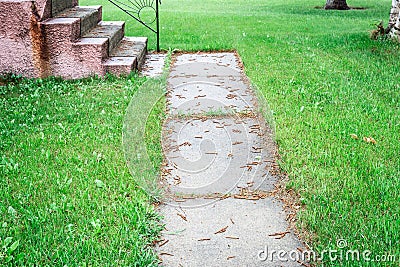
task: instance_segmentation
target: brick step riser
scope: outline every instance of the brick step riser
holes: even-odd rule
[[[106,71],[115,75],[125,75],[129,74],[132,70],[140,70],[144,62],[147,51],[147,38],[133,37],[125,37],[111,53],[111,57],[107,59],[104,63]]]
[[[58,13],[59,13],[68,8],[70,8],[74,7],[78,5],[78,0],[51,0],[51,8],[52,12],[51,12],[53,17]]]
[[[60,76],[64,78],[72,79],[96,75],[104,76],[105,72],[102,62],[108,57],[108,38],[79,38],[80,34],[80,20],[76,18],[60,18],[58,19],[52,19],[42,24],[43,30],[45,36],[44,45],[47,55],[48,64],[51,66],[51,76]]]
[[[123,22],[107,22],[101,21],[98,25],[98,26],[93,29],[82,36],[84,38],[104,38],[104,37],[108,38],[109,45],[108,50],[108,54],[110,55],[113,50],[120,42],[124,37],[125,32],[124,27],[125,29],[125,23]]]
[[[92,29],[97,26],[97,24],[101,21],[102,17],[102,7],[100,6],[90,6],[86,7],[76,7],[64,10],[63,12],[58,13],[56,17],[59,18],[80,18],[81,23],[81,36],[83,35]]]

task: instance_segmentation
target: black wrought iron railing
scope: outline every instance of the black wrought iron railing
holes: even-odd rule
[[[138,22],[140,23],[151,31],[156,34],[156,41],[157,51],[160,52],[160,32],[159,9],[159,5],[161,5],[161,0],[107,0],[116,6]]]

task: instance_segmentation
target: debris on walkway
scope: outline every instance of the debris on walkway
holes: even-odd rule
[[[163,137],[164,160],[161,183],[166,193],[164,203],[159,207],[166,227],[158,247],[162,266],[302,266],[299,262],[289,257],[305,248],[290,230],[282,203],[274,197],[274,185],[277,181],[273,133],[258,112],[258,103],[249,81],[242,70],[242,65],[237,53],[198,53],[196,54],[180,54],[173,58],[168,84],[167,105],[168,117],[164,124]],[[272,251],[286,251],[286,256],[280,258]]]

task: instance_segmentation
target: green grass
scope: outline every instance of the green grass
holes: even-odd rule
[[[132,97],[140,88],[145,79],[133,75],[126,78],[116,79],[112,77],[102,80],[96,78],[76,81],[62,81],[58,79],[8,81],[8,85],[0,87],[0,129],[1,133],[0,146],[0,266],[156,266],[157,261],[151,246],[158,237],[161,229],[159,217],[151,203],[151,199],[138,188],[126,165],[121,142],[122,125],[126,108]],[[159,118],[151,118],[148,125],[158,125]],[[152,150],[161,149],[150,145],[150,150],[153,154],[160,153]],[[152,127],[155,133],[162,128]]]
[[[290,177],[287,187],[298,192],[305,207],[300,213],[298,226],[302,231],[311,233],[311,245],[319,251],[336,247],[337,238],[345,238],[352,249],[369,250],[375,255],[390,253],[400,255],[400,140],[399,45],[388,42],[368,40],[370,25],[381,19],[387,20],[391,1],[349,0],[350,6],[367,6],[367,10],[341,11],[327,11],[313,8],[323,4],[324,0],[270,1],[254,0],[215,0],[193,1],[164,0],[161,9],[161,45],[163,49],[204,50],[237,49],[242,57],[248,75],[265,96],[275,115],[277,141],[282,158],[281,167]],[[0,265],[73,266],[145,266],[155,263],[156,258],[148,246],[156,239],[159,232],[158,216],[150,204],[151,199],[137,187],[126,166],[121,145],[121,132],[125,108],[144,80],[133,76],[125,79],[94,79],[66,82],[55,79],[18,81],[1,87],[0,129],[1,133],[0,192]],[[81,4],[103,4],[105,19],[126,20],[128,35],[150,36],[150,49],[155,49],[155,37],[106,1],[82,0]],[[160,159],[157,139],[161,117],[152,115],[146,133],[150,157],[155,167]],[[326,266],[360,266],[358,262],[327,262]],[[398,263],[372,263],[361,266],[398,266]],[[363,136],[376,138],[376,146],[362,141]],[[351,134],[359,135],[359,140],[351,139]],[[160,113],[162,101],[154,111]]]
[[[299,227],[313,236],[311,245],[319,251],[336,247],[336,241],[341,238],[346,239],[351,249],[371,250],[374,255],[392,253],[400,257],[400,122],[399,45],[385,41],[373,41],[368,38],[374,23],[382,19],[387,22],[391,0],[378,1],[366,0],[348,1],[349,5],[366,7],[366,10],[328,11],[313,8],[324,4],[323,0],[303,0],[293,1],[273,0],[227,1],[215,0],[193,1],[166,0],[161,6],[161,47],[194,51],[203,50],[237,49],[242,57],[249,77],[265,95],[275,115],[277,140],[282,158],[281,167],[289,176],[290,180],[287,186],[298,192],[305,206],[299,215]],[[80,1],[86,4],[100,3],[106,6],[104,13],[106,19],[127,19],[127,34],[150,36],[150,46],[154,49],[154,36],[104,1]],[[328,262],[329,266],[357,266],[355,262]],[[378,141],[376,145],[365,143],[362,137],[372,137]],[[371,262],[362,265],[381,266],[385,264]],[[352,139],[351,134],[358,134],[359,140]],[[384,263],[388,265],[398,266],[398,263]]]

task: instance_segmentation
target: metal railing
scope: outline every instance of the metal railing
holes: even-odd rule
[[[159,10],[159,5],[161,5],[161,0],[107,0],[110,2],[147,28],[151,31],[156,34],[157,44],[157,52],[160,52],[160,33]]]

